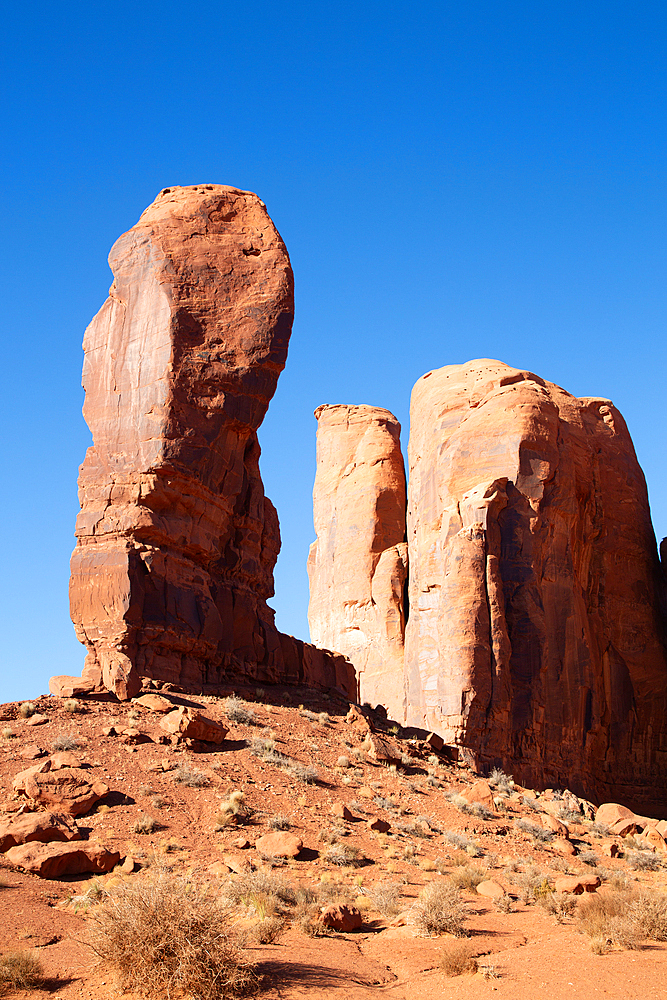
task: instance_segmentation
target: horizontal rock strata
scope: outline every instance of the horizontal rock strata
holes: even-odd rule
[[[326,405],[314,411],[318,421],[317,444],[317,471],[314,488],[314,519],[317,538],[309,553],[308,567],[310,581],[309,628],[314,644],[341,652],[353,662],[357,671],[360,701],[384,704],[393,718],[405,715],[403,672],[404,601],[407,572],[407,545],[405,539],[406,484],[403,459],[400,447],[400,424],[388,410],[369,406]]]
[[[89,690],[102,685],[124,699],[137,693],[143,676],[202,691],[213,690],[225,679],[246,677],[263,681],[308,680],[311,668],[328,683],[347,688],[353,676],[344,661],[278,633],[267,600],[273,593],[273,570],[280,546],[278,519],[260,478],[257,433],[285,363],[293,316],[293,278],[287,251],[262,202],[255,194],[219,185],[164,189],[132,229],[115,243],[109,258],[114,278],[107,301],[87,329],[84,340],[84,415],[94,437],[79,474],[80,511],[71,566],[70,606],[77,635],[89,651],[83,680]],[[55,694],[75,690],[67,678],[54,679]]]

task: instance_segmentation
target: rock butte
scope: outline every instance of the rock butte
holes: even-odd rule
[[[311,639],[317,645],[339,651],[352,660],[357,671],[361,702],[383,703],[394,719],[405,715],[403,652],[405,589],[407,574],[407,545],[405,539],[406,480],[400,444],[400,425],[389,411],[376,407],[334,405],[317,408],[317,470],[314,491],[314,518],[317,541],[311,546],[308,563],[310,583],[309,623]]]
[[[84,341],[84,415],[94,437],[78,477],[81,510],[76,526],[77,544],[71,560],[70,607],[77,636],[88,649],[83,679],[52,678],[51,691],[64,694],[104,686],[122,699],[135,695],[146,677],[201,691],[215,690],[226,678],[336,685],[354,695],[354,674],[344,659],[277,632],[267,600],[273,593],[273,570],[280,546],[279,521],[260,479],[257,433],[285,363],[293,318],[293,279],[287,249],[257,195],[217,184],[164,189],[134,227],[114,244],[108,259],[115,277],[107,300],[86,331]]]
[[[386,427],[398,427],[391,415],[371,407],[328,407],[321,413],[314,501],[318,538],[311,564],[311,612],[317,635],[350,656],[364,681],[382,663],[391,663],[388,688],[378,700],[397,709],[397,721],[428,729],[468,749],[478,767],[502,766],[533,787],[570,787],[597,801],[609,799],[660,811],[667,808],[667,682],[665,584],[651,523],[645,482],[622,416],[608,399],[577,398],[534,374],[489,359],[430,371],[417,382],[412,395],[407,524],[410,608],[404,633],[392,638],[369,631],[367,646],[354,636],[354,610],[371,594],[378,539],[387,534],[397,543],[403,529],[395,505],[376,505],[376,517],[388,521],[369,529],[362,514],[352,552],[331,542],[332,526],[319,526],[318,512],[335,511],[351,540],[358,497],[376,495],[384,475],[389,488],[386,438],[373,427],[383,412]],[[345,410],[354,412],[353,438],[363,444],[358,462],[344,444],[353,430],[334,426]],[[397,661],[403,656],[403,692],[397,692]],[[365,619],[387,618],[381,601]]]

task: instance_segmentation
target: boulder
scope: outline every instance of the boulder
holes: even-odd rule
[[[361,912],[354,906],[348,904],[334,905],[332,904],[321,909],[319,920],[326,927],[340,932],[347,933],[361,928],[363,922]]]
[[[569,840],[562,837],[556,837],[549,844],[550,849],[560,854],[567,856],[574,856],[578,853],[575,847]]]
[[[68,843],[27,843],[13,848],[6,852],[5,857],[10,864],[43,878],[56,879],[89,873],[104,873],[112,870],[120,861],[120,853],[106,849],[99,844],[89,841]]]
[[[49,719],[45,714],[35,713],[25,721],[26,726],[33,727],[43,725],[49,722]]]
[[[168,681],[188,690],[216,690],[231,678],[335,686],[355,694],[354,673],[345,659],[278,633],[267,600],[273,595],[273,570],[280,546],[277,513],[265,495],[260,474],[257,433],[285,363],[293,316],[293,278],[287,251],[261,200],[253,193],[219,184],[164,188],[131,229],[116,241],[108,258],[114,277],[109,297],[84,333],[84,415],[94,439],[80,468],[76,548],[71,559],[70,611],[78,638],[89,649],[84,673],[123,700],[139,694],[143,678]],[[54,693],[77,693],[73,679],[56,678],[50,685]]]
[[[569,832],[568,827],[554,816],[547,813],[544,813],[535,815],[535,818],[543,828],[552,832],[558,837],[569,839]]]
[[[554,879],[554,892],[560,893],[580,895],[586,892],[595,892],[602,882],[599,877],[594,875],[588,876],[580,875],[582,876],[565,876]]]
[[[632,811],[624,806],[617,803],[603,803],[596,811],[595,819],[596,823],[610,827],[618,821],[626,819],[634,819],[635,815]]]
[[[479,883],[476,888],[478,894],[487,898],[495,899],[503,897],[506,894],[504,888],[496,881],[492,879],[487,879]]]
[[[187,707],[180,707],[164,716],[160,721],[160,725],[166,732],[185,738],[220,744],[224,741],[229,730],[219,723],[206,717],[202,713],[195,709]]]
[[[299,853],[303,845],[302,840],[294,834],[283,831],[277,831],[258,838],[255,845],[257,851],[266,857],[296,857]]]
[[[390,823],[379,818],[375,818],[367,820],[367,825],[368,829],[377,833],[387,833],[392,828]]]
[[[379,762],[386,763],[400,760],[401,755],[401,751],[397,750],[388,739],[378,734],[369,731],[366,736],[362,746],[370,758]]]
[[[463,789],[460,793],[465,800],[470,803],[479,803],[487,807],[492,810],[494,809],[494,794],[487,781],[482,779],[475,782],[470,787]]]
[[[343,802],[334,802],[330,811],[332,816],[340,818],[346,821],[351,821],[355,818],[352,813]]]
[[[59,810],[73,817],[86,814],[102,798],[108,794],[109,788],[103,781],[89,777],[83,770],[74,768],[63,768],[55,770],[39,771],[27,775],[22,781],[22,790],[27,797],[42,805],[55,807]]]
[[[53,842],[67,842],[81,839],[80,832],[69,816],[61,815],[51,812],[38,812],[34,813],[26,813],[8,821],[0,822],[0,854],[16,846],[35,841],[44,843]]]
[[[361,702],[382,703],[392,718],[403,718],[406,712],[403,678],[403,640],[405,625],[405,585],[407,570],[406,515],[406,480],[400,444],[400,424],[388,410],[372,406],[324,405],[317,408],[317,468],[313,493],[316,540],[311,547],[308,562],[310,597],[308,616],[311,639],[315,644],[343,653],[356,667]]]
[[[172,702],[160,695],[151,693],[147,693],[133,699],[133,704],[153,712],[162,713],[171,712],[175,706]]]
[[[609,831],[615,836],[624,837],[633,835],[644,828],[638,822],[636,816],[629,818],[622,818],[609,825]]]

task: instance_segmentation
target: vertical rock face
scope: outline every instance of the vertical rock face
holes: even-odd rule
[[[262,202],[254,194],[219,185],[164,189],[132,229],[116,242],[108,259],[115,277],[107,301],[87,329],[84,341],[85,418],[94,437],[78,479],[81,509],[77,522],[77,545],[71,561],[70,609],[78,638],[89,650],[85,673],[124,698],[136,692],[142,675],[207,690],[226,677],[252,676],[272,680],[301,680],[304,670],[346,675],[346,666],[276,631],[266,600],[273,592],[273,569],[280,546],[278,518],[260,480],[257,432],[285,363],[293,316],[293,278],[287,251]]]
[[[392,717],[403,717],[405,710],[403,675],[404,596],[407,571],[407,546],[405,540],[406,485],[403,459],[400,447],[400,424],[388,410],[370,406],[325,405],[317,408],[317,470],[314,491],[314,518],[317,540],[311,547],[308,563],[310,586],[309,623],[312,642],[347,655],[356,668],[361,701],[383,702]]]
[[[477,361],[429,372],[416,383],[412,396],[408,520],[410,614],[406,634],[405,663],[409,724],[425,726],[472,749],[481,763],[507,766],[524,781],[539,785],[567,786],[600,796],[664,808],[667,802],[662,786],[667,772],[667,662],[665,654],[664,583],[651,524],[645,483],[624,420],[609,400],[575,397],[533,374],[493,361]]]

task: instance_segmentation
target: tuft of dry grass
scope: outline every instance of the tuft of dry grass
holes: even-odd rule
[[[285,919],[276,915],[264,917],[250,928],[250,935],[253,940],[259,944],[272,944],[278,939],[285,926]]]
[[[11,727],[4,727],[0,732],[1,737],[6,740],[12,739],[16,737],[15,733]]]
[[[225,699],[223,705],[223,709],[229,721],[247,725],[253,725],[256,721],[256,714],[252,708],[242,699],[233,694]]]
[[[647,936],[642,930],[637,920],[633,918],[632,907],[635,897],[631,891],[616,891],[603,894],[594,894],[580,903],[577,912],[577,919],[579,930],[591,939],[591,947],[595,954],[603,954],[612,946],[633,949],[637,948],[642,938]]]
[[[288,816],[284,814],[276,814],[269,817],[268,825],[271,829],[278,830],[289,830],[292,824]]]
[[[385,916],[393,916],[398,913],[400,908],[399,902],[402,892],[402,886],[396,882],[381,882],[365,889],[364,893],[369,900],[373,909]]]
[[[63,701],[62,706],[65,711],[69,713],[74,713],[78,712],[83,708],[78,700],[74,698],[70,698]]]
[[[420,932],[428,936],[451,934],[456,937],[467,937],[468,933],[463,922],[466,915],[466,910],[459,897],[458,890],[448,883],[439,881],[428,883],[421,892],[419,897],[413,905],[412,910],[414,922]]]
[[[150,816],[144,814],[137,819],[133,825],[132,829],[134,833],[145,835],[151,834],[162,828],[157,820]]]
[[[44,976],[43,967],[40,959],[35,953],[25,950],[15,950],[0,956],[0,996],[11,991],[33,989],[40,985]]]
[[[339,867],[357,867],[361,862],[360,851],[351,845],[336,843],[332,843],[323,856],[325,861]]]
[[[52,743],[52,749],[54,752],[75,751],[81,746],[76,738],[68,734],[60,734],[55,737]]]
[[[578,901],[576,897],[565,893],[553,893],[549,892],[539,898],[538,903],[545,911],[554,917],[556,923],[560,924],[564,922],[566,918],[571,917],[577,909]]]
[[[230,793],[222,803],[216,815],[216,824],[215,828],[217,832],[228,826],[241,823],[245,821],[252,815],[252,811],[245,801],[245,793],[240,790],[235,790]]]
[[[33,702],[27,701],[19,705],[18,713],[20,717],[26,719],[30,717],[35,714],[36,708]]]
[[[92,915],[89,943],[104,965],[114,974],[122,991],[134,991],[145,997],[164,996],[168,1000],[185,995],[195,1000],[220,1000],[237,995],[256,981],[251,966],[232,930],[229,911],[200,887],[171,873],[161,872],[151,880],[116,886],[109,890],[105,902]]]
[[[456,868],[451,877],[452,884],[458,889],[465,889],[474,890],[484,879],[488,877],[488,873],[477,866],[471,865],[463,865]]]
[[[440,967],[447,977],[453,977],[468,973],[473,973],[477,972],[477,962],[471,951],[470,945],[466,942],[462,941],[454,941],[446,944],[441,951]]]
[[[210,786],[210,778],[202,772],[183,764],[178,766],[171,774],[171,777],[174,782],[193,788],[200,788]]]

